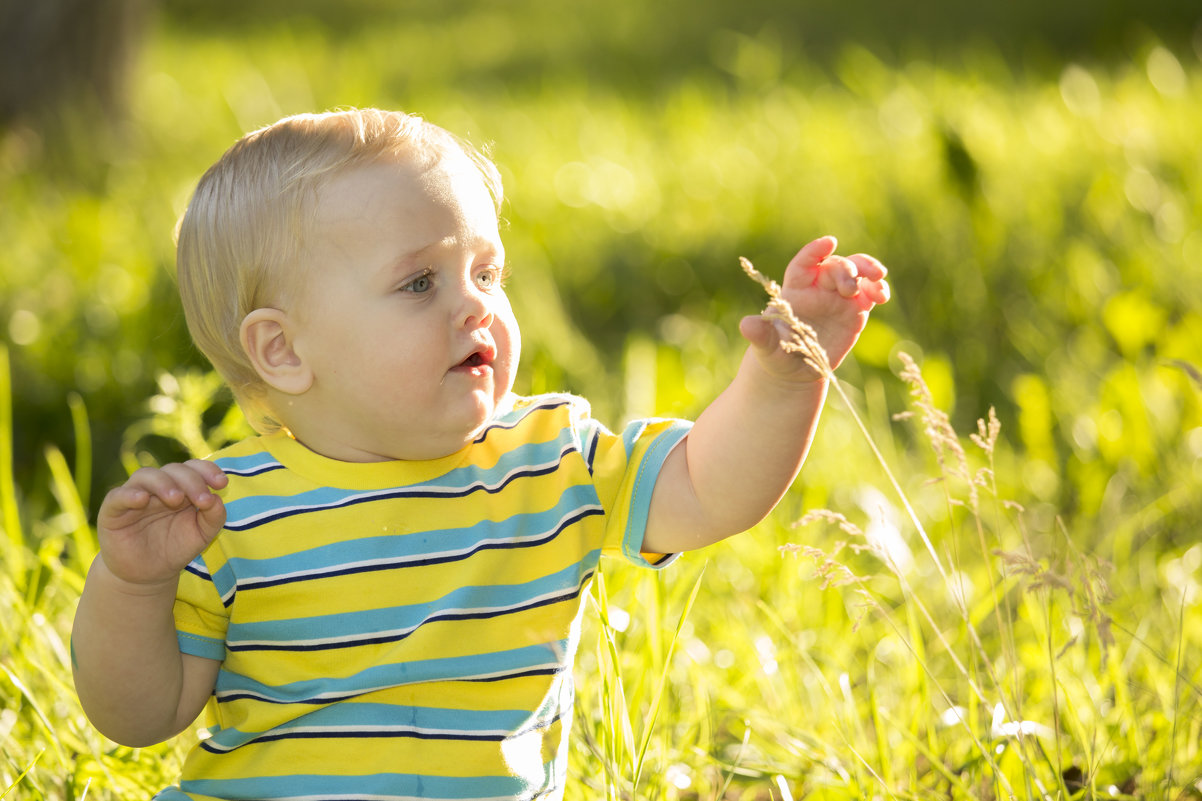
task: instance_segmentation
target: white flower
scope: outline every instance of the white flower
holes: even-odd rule
[[[1054,736],[1054,732],[1047,726],[1037,722],[1028,720],[1018,721],[1006,721],[1006,713],[1002,704],[998,703],[994,708],[991,729],[991,733],[994,738],[1019,737],[1030,735],[1050,738]]]

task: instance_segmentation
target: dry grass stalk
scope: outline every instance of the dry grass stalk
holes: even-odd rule
[[[757,271],[748,259],[740,256],[740,263],[745,273],[762,286],[770,297],[769,303],[763,314],[765,318],[782,322],[791,332],[788,341],[782,340],[781,347],[786,351],[800,354],[812,368],[820,372],[844,403],[900,500],[940,574],[946,581],[948,575],[926,532],[922,523],[874,440],[835,376],[824,349],[818,342],[816,333],[812,327],[795,316],[790,305],[784,300],[780,285]]]
[[[981,476],[974,476],[970,471],[966,454],[946,412],[936,406],[931,392],[923,377],[920,369],[909,354],[902,352],[898,355],[904,366],[900,375],[910,385],[915,407],[921,412],[924,431],[934,450],[941,474],[962,479],[967,486],[969,507],[976,513],[979,508],[978,482]],[[997,434],[995,430],[990,440],[990,432],[996,422],[996,415],[991,411],[991,422],[987,428],[983,421],[978,421],[978,434],[974,435],[974,441],[991,453]],[[1000,432],[1000,422],[996,428]]]
[[[789,553],[810,558],[815,562],[815,573],[813,577],[821,580],[820,589],[825,590],[831,587],[854,586],[854,592],[862,598],[852,619],[852,632],[857,631],[867,612],[872,610],[883,611],[873,596],[866,587],[866,578],[858,575],[836,558],[846,547],[855,551],[872,550],[870,546],[856,544],[838,540],[834,545],[833,552],[829,553],[817,547],[790,543],[780,546],[781,553]],[[817,520],[823,520],[837,525],[846,533],[863,538],[862,532],[842,515],[828,510],[817,510],[806,515],[793,526],[798,527]]]
[[[1100,560],[1090,559],[1072,549],[1066,571],[1058,571],[1032,557],[1028,541],[1027,553],[985,547],[981,525],[978,488],[983,488],[1001,502],[1002,507],[1022,515],[1022,505],[998,497],[994,480],[993,459],[1002,426],[992,407],[986,419],[977,420],[977,431],[968,437],[982,452],[990,465],[971,472],[965,451],[947,413],[938,408],[917,364],[907,353],[899,354],[904,366],[900,376],[910,385],[914,405],[921,416],[923,431],[933,447],[943,481],[954,479],[963,480],[968,499],[967,504],[952,496],[952,486],[947,487],[949,504],[969,507],[982,537],[982,553],[991,553],[1001,562],[1004,572],[1018,577],[1028,591],[1062,592],[1070,601],[1074,615],[1093,626],[1104,650],[1114,643],[1110,618],[1103,607],[1110,593],[1104,575],[1109,566]],[[909,640],[906,632],[869,591],[866,578],[857,575],[837,558],[846,548],[858,553],[869,551],[882,559],[899,581],[906,599],[916,607],[980,703],[987,703],[985,692],[957,654],[930,610],[909,584],[906,577],[879,547],[873,545],[856,525],[837,513],[825,509],[807,513],[794,527],[820,521],[836,526],[851,539],[836,541],[832,553],[812,546],[789,544],[779,550],[815,560],[815,578],[820,579],[822,588],[850,586],[863,598],[853,624],[854,631],[868,611],[877,610],[919,661],[938,692],[951,707],[952,699]],[[790,333],[780,344],[785,351],[799,354],[811,367],[826,376],[845,404],[892,484],[946,585],[952,583],[916,513],[837,380],[813,329],[794,315],[778,284],[757,272],[747,259],[739,259],[744,271],[764,288],[771,299],[762,317],[783,323]],[[1002,794],[1012,799],[1017,797],[991,752],[966,723],[965,730],[982,757],[991,767]],[[1018,701],[1006,697],[1006,687],[988,659],[982,665],[1008,716],[1017,717]],[[960,613],[973,643],[974,652],[983,656],[988,653],[960,600]],[[1034,770],[1025,750],[1018,755],[1030,772]],[[894,417],[900,419],[914,416],[907,411]]]
[[[826,352],[819,342],[816,333],[812,327],[794,315],[791,305],[783,297],[781,287],[777,282],[758,272],[749,260],[740,256],[740,263],[745,273],[764,288],[770,299],[762,315],[764,319],[782,322],[787,330],[789,336],[781,341],[781,348],[787,352],[799,354],[811,368],[828,378],[833,378],[833,372]]]

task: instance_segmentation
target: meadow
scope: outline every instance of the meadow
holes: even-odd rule
[[[661,576],[609,564],[594,589],[580,660],[569,799],[1202,799],[1202,198],[1195,187],[1202,174],[1202,66],[1197,49],[1145,35],[1111,60],[1076,59],[1026,70],[980,40],[954,57],[841,45],[820,65],[793,53],[779,29],[715,30],[692,65],[650,75],[645,52],[633,66],[598,46],[573,61],[595,30],[644,30],[638,14],[591,7],[555,36],[495,11],[331,33],[316,22],[220,30],[170,14],[157,22],[132,80],[128,119],[109,127],[66,116],[62,138],[17,128],[0,139],[0,337],[0,799],[140,799],[171,783],[194,732],[150,749],[117,747],[90,728],[73,694],[69,650],[70,619],[96,545],[92,524],[101,493],[137,465],[211,450],[246,432],[244,421],[187,340],[172,281],[172,229],[200,172],[243,132],[293,112],[347,105],[404,107],[489,147],[506,180],[506,240],[525,348],[518,391],[568,390],[589,396],[600,419],[696,414],[731,375],[740,354],[736,323],[768,300],[738,266],[742,255],[773,276],[804,241],[833,232],[845,252],[870,251],[890,266],[895,301],[880,309],[844,367],[804,473],[776,512],[752,532],[682,559]]]

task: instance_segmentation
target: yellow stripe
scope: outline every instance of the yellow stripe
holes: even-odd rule
[[[203,777],[238,776],[280,777],[307,773],[306,766],[337,766],[337,772],[326,775],[366,775],[388,773],[457,777],[509,775],[511,769],[529,769],[552,761],[562,734],[562,722],[557,721],[546,729],[533,731],[513,742],[500,747],[494,742],[479,742],[403,737],[294,739],[247,745],[232,752],[218,755],[200,750],[188,755],[184,775]]]

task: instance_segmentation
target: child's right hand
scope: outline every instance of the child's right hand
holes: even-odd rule
[[[129,584],[151,586],[174,582],[185,566],[208,546],[224,526],[226,515],[224,504],[211,490],[223,488],[229,480],[213,462],[194,459],[186,462],[169,464],[159,468],[143,468],[134,473],[127,482],[107,493],[98,514],[98,533],[101,556],[110,573]]]

